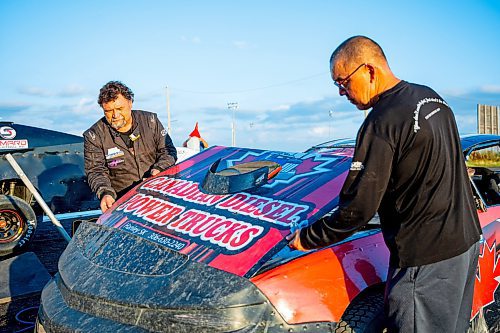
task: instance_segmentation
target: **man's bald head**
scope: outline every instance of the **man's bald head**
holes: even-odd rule
[[[369,38],[364,36],[354,36],[341,43],[332,54],[330,60],[330,64],[332,67],[334,63],[353,63],[357,64],[366,63],[372,63],[382,65],[387,65],[387,59],[381,47],[376,42]]]
[[[378,100],[378,95],[396,85],[400,80],[396,78],[389,67],[384,53],[382,49],[376,42],[369,38],[364,36],[355,36],[348,39],[336,48],[330,59],[330,64],[331,76],[336,85],[339,89],[339,94],[344,96],[360,110],[366,110],[374,105]]]

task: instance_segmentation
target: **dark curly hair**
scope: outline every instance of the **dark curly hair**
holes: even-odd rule
[[[98,103],[101,107],[105,103],[107,103],[115,100],[118,96],[120,94],[129,101],[133,102],[134,98],[134,94],[131,89],[119,81],[110,81],[103,86],[100,90],[98,99]]]

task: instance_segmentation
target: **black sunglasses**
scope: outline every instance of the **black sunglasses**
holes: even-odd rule
[[[347,90],[347,89],[344,84],[362,67],[367,65],[364,63],[360,65],[352,72],[345,78],[339,81],[337,80],[334,81],[335,86],[336,86],[340,89]]]

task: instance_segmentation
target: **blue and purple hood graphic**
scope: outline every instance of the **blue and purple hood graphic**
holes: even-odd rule
[[[99,223],[121,229],[163,245],[188,256],[192,260],[203,262],[213,267],[242,276],[249,276],[286,244],[285,236],[289,234],[291,227],[300,223],[311,223],[331,211],[338,204],[338,196],[347,174],[352,158],[341,149],[338,154],[331,150],[327,154],[305,153],[292,153],[214,146],[144,182],[118,201],[110,212],[102,215]],[[260,161],[273,161],[281,166],[280,172],[266,184],[250,190],[229,194],[208,194],[203,192],[200,185],[211,166],[219,159],[222,169],[245,163]]]

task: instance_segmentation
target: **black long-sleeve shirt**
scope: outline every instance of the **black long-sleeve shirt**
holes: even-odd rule
[[[306,248],[318,248],[340,241],[368,222],[378,210],[385,241],[391,253],[391,265],[401,267],[420,266],[453,257],[466,251],[471,245],[479,240],[481,231],[472,195],[455,119],[451,110],[445,101],[430,88],[402,81],[382,94],[358,132],[355,152],[350,170],[340,195],[339,208],[330,218],[323,218],[300,232],[301,243]]]

